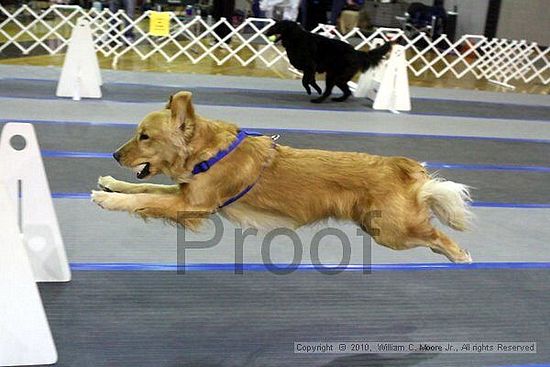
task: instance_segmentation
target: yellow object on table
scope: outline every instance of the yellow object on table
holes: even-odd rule
[[[150,13],[149,26],[149,34],[153,36],[157,36],[162,37],[168,36],[170,32],[170,12],[156,12],[154,11]]]

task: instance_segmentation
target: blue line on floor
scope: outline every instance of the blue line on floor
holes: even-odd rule
[[[113,159],[113,153],[95,152],[71,151],[61,151],[45,150],[41,150],[42,157],[47,158],[92,158],[109,159]]]
[[[440,169],[461,170],[490,171],[516,171],[539,172],[550,172],[550,167],[540,166],[527,166],[503,165],[481,164],[459,164],[439,162],[426,162],[425,167],[432,169]]]
[[[425,162],[425,167],[432,169],[463,170],[488,171],[511,171],[534,172],[550,172],[550,167],[540,166],[501,165],[483,164],[465,164],[438,162]],[[42,156],[46,158],[87,158],[112,159],[112,153],[102,152],[63,151],[42,150]]]
[[[179,270],[192,271],[233,271],[237,268],[247,272],[252,271],[266,271],[282,269],[289,267],[298,271],[319,271],[323,270],[342,271],[415,271],[438,270],[468,270],[491,269],[550,269],[550,262],[481,262],[479,263],[466,264],[444,263],[422,263],[400,264],[374,264],[370,265],[352,264],[345,266],[323,264],[319,265],[307,264],[274,264],[270,265],[259,263],[246,263],[242,264],[224,263],[196,264],[179,265],[173,264],[131,263],[71,263],[71,269],[77,271],[175,271]]]
[[[419,134],[397,133],[368,132],[358,131],[319,130],[313,129],[291,128],[262,128],[250,127],[252,128],[242,127],[245,129],[255,130],[259,132],[274,133],[274,132],[312,134],[345,135],[358,136],[381,137],[409,138],[424,139],[460,140],[470,140],[493,141],[529,143],[550,143],[549,139],[510,138],[495,137],[475,136],[447,135]]]
[[[550,203],[515,203],[495,202],[491,202],[475,201],[470,204],[474,207],[504,208],[529,209],[550,209]],[[55,192],[51,194],[53,199],[90,199],[90,193],[84,192],[85,193],[71,192]]]
[[[376,132],[354,131],[323,130],[294,128],[269,128],[247,127],[242,127],[242,129],[268,133],[291,133],[314,134],[342,135],[357,136],[382,137],[425,139],[460,140],[473,140],[505,142],[530,143],[539,143],[550,144],[550,139],[509,138],[497,137],[473,136],[451,135],[418,134],[398,133],[386,133]],[[119,122],[99,122],[77,121],[63,121],[41,120],[17,119],[0,119],[0,123],[17,122],[36,124],[57,125],[72,125],[95,126],[111,127],[133,129],[137,127],[137,121],[135,124]]]
[[[69,193],[65,192],[63,193],[57,193],[55,192],[51,194],[52,198],[57,199],[91,199],[91,194],[86,192],[82,193],[75,192],[73,193]]]

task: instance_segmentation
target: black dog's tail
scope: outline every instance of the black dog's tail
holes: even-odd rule
[[[377,48],[366,52],[361,51],[357,51],[361,60],[361,71],[364,72],[368,69],[376,66],[380,63],[383,58],[392,48],[393,42],[390,41]]]

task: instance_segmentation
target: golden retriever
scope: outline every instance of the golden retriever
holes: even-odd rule
[[[470,215],[468,203],[470,199],[467,186],[430,176],[420,163],[404,157],[388,157],[357,153],[299,149],[275,144],[269,136],[247,136],[236,148],[204,173],[192,174],[196,165],[227,149],[235,140],[240,130],[235,124],[205,118],[195,113],[191,92],[180,92],[171,97],[165,109],[148,114],[139,125],[134,136],[113,155],[121,165],[134,169],[140,179],[162,173],[170,177],[177,185],[135,184],[115,180],[111,177],[100,177],[98,183],[101,190],[92,192],[92,201],[105,209],[130,212],[148,218],[160,218],[175,222],[196,230],[207,216],[189,216],[184,213],[219,213],[242,225],[257,227],[299,227],[329,218],[353,221],[374,238],[377,243],[396,250],[425,246],[455,262],[471,262],[471,255],[431,224],[432,212],[444,224],[456,230],[465,230]],[[222,207],[231,198],[236,201]]]

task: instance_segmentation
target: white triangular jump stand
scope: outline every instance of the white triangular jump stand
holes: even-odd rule
[[[34,274],[34,279],[38,282],[63,282],[70,281],[71,275],[63,243],[39,146],[36,137],[33,126],[25,123],[9,123],[4,126],[0,140],[0,183],[7,189],[14,207],[20,207],[19,214],[22,226],[22,232],[28,255]],[[19,150],[12,146],[12,141],[16,142],[17,140],[24,141],[24,148]]]
[[[71,276],[39,147],[32,124],[7,123],[4,128],[0,138],[0,207],[0,366],[41,365],[57,363],[57,352],[36,282],[41,281],[69,281]]]
[[[13,197],[0,182],[0,201],[1,205],[0,216],[0,366],[36,365],[57,363],[57,353],[56,349],[32,270],[17,222],[17,216],[12,204]]]
[[[407,64],[405,54],[405,47],[398,45],[394,45],[391,52],[388,60],[383,62],[377,67],[369,70],[361,75],[357,84],[350,82],[349,84],[355,97],[367,97],[373,101],[373,109],[378,110],[403,111],[411,111],[411,106],[410,95],[407,71]]]
[[[56,95],[59,97],[70,97],[74,100],[79,100],[82,98],[102,98],[101,88],[102,82],[99,65],[94,46],[91,29],[88,21],[81,17],[77,23],[72,32],[57,89]]]

